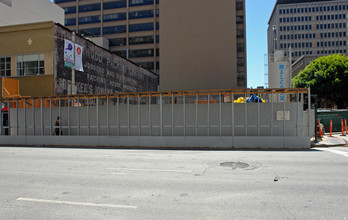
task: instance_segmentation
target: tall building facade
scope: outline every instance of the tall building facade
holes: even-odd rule
[[[159,0],[55,0],[54,2],[63,8],[65,12],[65,26],[85,37],[97,37],[102,36],[109,40],[109,49],[114,53],[122,57],[127,58],[139,65],[154,72],[159,73]]]
[[[245,88],[246,88],[246,60],[245,13],[245,0],[192,0],[188,1],[180,0],[55,0],[55,2],[65,10],[65,25],[70,29],[86,37],[95,37],[102,36],[109,40],[110,50],[114,53],[129,59],[135,63],[160,75],[160,90]]]
[[[292,63],[304,55],[314,55],[323,56],[336,53],[347,54],[347,22],[348,0],[277,0],[268,24],[268,55],[271,58],[276,50],[282,50],[286,52],[292,50]]]

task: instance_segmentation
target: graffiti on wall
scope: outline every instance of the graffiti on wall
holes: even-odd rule
[[[156,74],[140,67],[131,62],[95,45],[94,43],[77,35],[75,43],[80,45],[84,48],[82,60],[84,72],[75,71],[75,81],[77,94],[94,94],[111,93],[130,92],[153,91],[157,91],[159,79]],[[55,64],[56,68],[55,85],[55,94],[60,95],[69,94],[71,87],[71,80],[72,70],[68,68],[64,67],[64,39],[72,40],[72,34],[73,33],[58,25],[56,25],[55,31],[56,55],[57,59]]]

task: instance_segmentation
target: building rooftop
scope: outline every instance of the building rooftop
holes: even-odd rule
[[[277,0],[276,5],[285,4],[290,4],[305,3],[320,2],[333,1],[335,0]]]
[[[277,0],[268,23],[269,24],[271,20],[275,10],[276,9],[278,5],[293,4],[310,3],[321,2],[325,2],[336,1],[338,0]]]

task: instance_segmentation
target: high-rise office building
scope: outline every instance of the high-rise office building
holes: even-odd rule
[[[347,54],[347,22],[348,0],[277,0],[268,24],[268,53],[269,57],[273,57],[275,50],[282,50],[286,52],[292,50],[292,63],[303,55],[310,55],[323,56],[336,53]]]
[[[109,40],[110,50],[114,53],[129,59],[135,63],[160,75],[160,90],[211,89],[246,88],[246,60],[245,13],[245,0],[219,0],[215,1],[207,0],[89,0],[55,0],[55,2],[65,10],[65,26],[74,31],[86,37],[96,37],[101,36]]]

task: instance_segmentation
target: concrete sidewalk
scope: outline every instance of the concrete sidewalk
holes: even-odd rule
[[[332,134],[332,136],[331,138],[329,133],[324,133],[326,134],[321,137],[323,138],[318,138],[318,143],[315,143],[313,139],[312,142],[312,147],[323,147],[342,146],[347,146],[348,148],[348,135],[345,133],[346,136],[340,136],[343,134],[340,132],[336,132]]]

